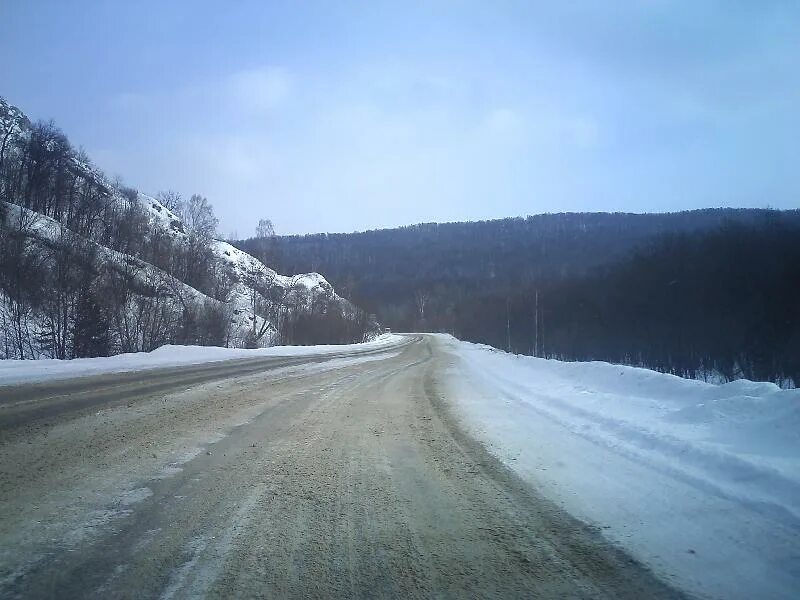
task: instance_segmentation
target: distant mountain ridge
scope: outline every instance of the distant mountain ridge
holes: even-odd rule
[[[428,223],[364,232],[278,236],[268,257],[279,270],[291,274],[315,269],[325,273],[337,288],[354,292],[366,308],[391,321],[385,308],[412,299],[418,289],[428,289],[445,282],[466,290],[482,289],[488,281],[495,287],[511,287],[584,275],[598,268],[616,263],[664,235],[703,233],[731,223],[758,225],[777,219],[786,224],[800,224],[800,209],[783,211],[767,209],[712,208],[670,213],[556,213],[474,222]],[[236,244],[244,249],[256,247],[254,240],[245,240]]]
[[[320,270],[336,287],[394,329],[445,331],[464,339],[522,353],[566,359],[597,360],[630,364],[698,378],[715,371],[720,377],[800,381],[800,210],[741,209],[719,208],[659,214],[601,213],[563,213],[466,223],[425,224],[349,234],[286,236],[276,239],[267,255],[269,262],[286,273]],[[256,245],[252,239],[237,244],[247,251]]]

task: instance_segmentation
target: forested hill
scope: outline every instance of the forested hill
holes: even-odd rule
[[[800,283],[800,212],[759,209],[708,209],[664,214],[591,213],[555,214],[469,223],[428,224],[350,234],[325,234],[277,237],[269,244],[248,240],[239,245],[265,257],[287,273],[318,270],[365,309],[376,313],[383,323],[401,330],[436,330],[453,332],[459,337],[521,352],[571,359],[600,359],[642,365],[694,377],[712,370],[731,378],[742,375],[769,380],[798,376]]]
[[[327,281],[315,272],[287,278],[219,238],[212,202],[198,193],[184,201],[177,192],[161,192],[156,199],[107,177],[51,122],[31,122],[22,111],[0,98],[0,358],[73,358],[152,350],[167,343],[254,347],[274,344],[337,343],[363,341],[376,326],[363,312],[336,293]]]

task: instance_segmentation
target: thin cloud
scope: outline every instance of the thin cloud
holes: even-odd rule
[[[800,183],[797,165],[800,92],[800,8],[785,1],[680,3],[644,0],[592,3],[404,3],[373,10],[326,2],[303,12],[290,3],[257,3],[220,12],[211,3],[195,7],[191,28],[164,28],[161,23],[186,21],[186,10],[169,3],[142,2],[116,6],[120,25],[100,49],[94,31],[103,24],[57,2],[62,19],[41,19],[41,9],[21,4],[18,25],[0,29],[0,51],[11,57],[22,46],[27,52],[8,64],[3,79],[7,96],[36,118],[54,118],[76,144],[85,146],[101,168],[148,192],[168,188],[206,194],[215,204],[224,228],[251,231],[253,214],[273,219],[280,231],[348,230],[432,220],[485,218],[561,210],[673,210],[712,205],[795,205]],[[49,40],[56,37],[75,52],[54,53]],[[162,18],[155,27],[150,16],[156,9]]]
[[[229,80],[229,93],[232,101],[237,108],[256,113],[265,113],[273,110],[288,99],[291,89],[291,77],[285,69],[276,67],[262,67],[253,69],[243,70],[233,74]]]

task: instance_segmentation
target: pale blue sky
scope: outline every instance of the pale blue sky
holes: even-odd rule
[[[224,230],[250,236],[259,217],[271,217],[280,233],[357,230],[427,221],[469,220],[562,211],[666,211],[712,206],[800,206],[800,3],[793,1],[620,0],[528,2],[434,0],[427,2],[283,2],[71,1],[3,0],[0,5],[0,93],[34,118],[53,118],[105,171],[150,194],[166,188],[209,196]]]

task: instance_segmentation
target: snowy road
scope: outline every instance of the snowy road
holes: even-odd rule
[[[345,350],[335,356],[255,359],[134,374],[103,375],[62,384],[17,385],[0,403],[0,597],[162,597],[576,597],[651,598],[679,596],[633,560],[534,490],[461,428],[444,374],[453,367],[453,357],[437,338],[411,337],[372,351]]]

